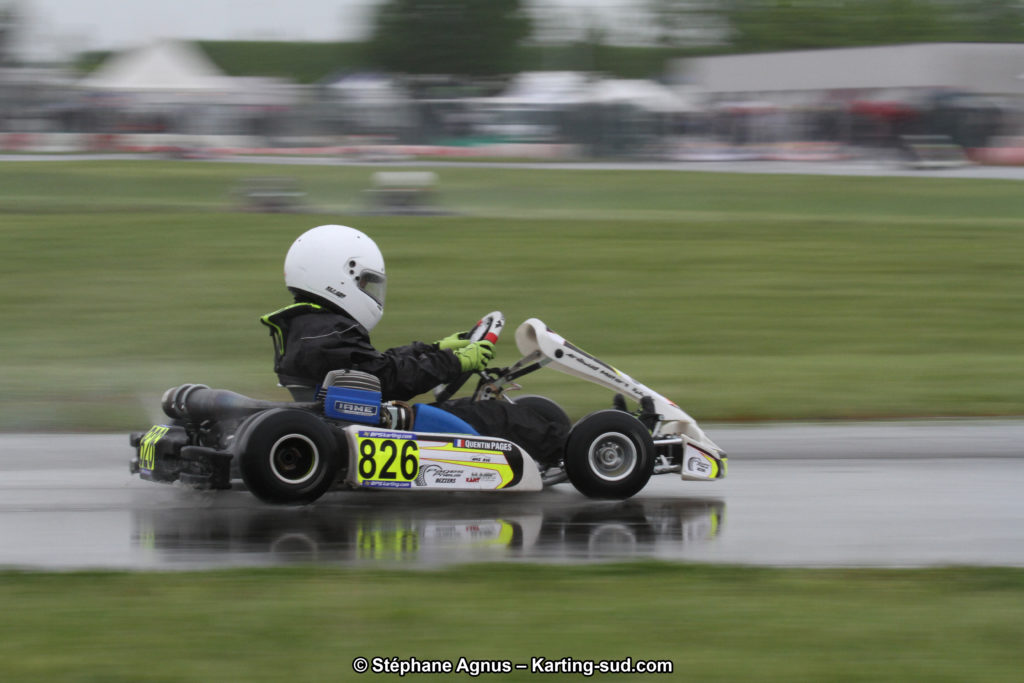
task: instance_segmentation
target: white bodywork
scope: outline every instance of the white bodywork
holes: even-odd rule
[[[580,349],[549,329],[540,319],[532,318],[522,323],[515,332],[515,341],[524,358],[515,365],[524,367],[535,362],[600,385],[638,401],[646,397],[652,399],[654,411],[658,416],[658,422],[652,433],[653,440],[678,439],[685,450],[681,475],[683,479],[708,480],[724,475],[725,453],[703,431],[694,419],[673,402],[613,367]]]

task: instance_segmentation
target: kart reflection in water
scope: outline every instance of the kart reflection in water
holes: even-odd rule
[[[500,506],[472,504],[474,499],[441,497],[410,505],[408,497],[383,493],[358,495],[354,505],[350,493],[343,504],[335,504],[329,497],[316,506],[301,508],[268,508],[264,506],[226,506],[219,497],[211,506],[137,510],[132,542],[142,551],[154,553],[161,563],[213,566],[313,562],[357,563],[372,562],[410,563],[423,566],[506,559],[571,562],[592,559],[685,558],[686,548],[709,543],[722,533],[726,503],[711,499],[646,498],[604,503],[587,500],[542,500],[540,496]]]

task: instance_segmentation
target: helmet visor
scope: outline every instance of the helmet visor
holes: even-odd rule
[[[373,299],[382,307],[384,307],[386,291],[386,277],[383,273],[367,270],[363,270],[357,278],[358,287]]]

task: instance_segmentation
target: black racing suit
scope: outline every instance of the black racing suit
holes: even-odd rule
[[[380,379],[382,400],[407,401],[439,385],[453,381],[462,373],[460,363],[452,351],[439,349],[436,345],[417,342],[380,352],[371,345],[367,330],[342,310],[314,303],[300,302],[262,317],[261,322],[269,327],[274,343],[274,369],[281,384],[293,390],[303,388],[310,394],[330,370],[349,369],[370,373]],[[547,420],[531,408],[502,401],[476,401],[462,399],[445,402],[440,407],[464,420],[481,434],[509,439],[526,449],[528,453],[541,462],[553,462],[560,459],[568,431],[567,425]]]

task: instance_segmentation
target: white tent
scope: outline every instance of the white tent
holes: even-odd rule
[[[583,101],[588,82],[587,74],[580,72],[555,72],[526,72],[517,74],[500,97],[489,98],[489,101],[503,104],[527,106],[553,106],[576,103]]]
[[[500,96],[486,100],[496,104],[543,107],[578,104],[630,104],[644,110],[657,113],[678,113],[694,111],[698,108],[687,99],[675,91],[656,82],[642,79],[595,79],[582,72],[526,72],[518,75]]]
[[[279,78],[257,77],[236,77],[225,75],[200,48],[189,42],[167,40],[113,55],[91,74],[77,82],[79,87],[90,92],[128,96],[137,105],[205,104],[210,105],[289,106],[299,100],[301,87]]]
[[[412,98],[407,90],[393,77],[389,75],[373,73],[357,73],[343,76],[329,83],[325,87],[328,92],[342,98],[372,102],[376,104],[398,105],[406,103]]]
[[[681,113],[694,111],[698,108],[671,89],[653,81],[637,79],[606,79],[593,84],[588,93],[589,101],[601,104],[628,104],[647,111],[658,113]]]
[[[275,110],[293,105],[299,98],[297,86],[279,79],[255,77],[234,77],[225,75],[200,48],[189,42],[166,40],[112,55],[92,73],[78,82],[79,89],[89,95],[90,105],[103,113],[116,112],[141,119],[130,123],[135,128],[158,134],[172,129],[176,133],[195,134],[228,134],[251,129],[254,121],[277,117]]]
[[[409,92],[397,79],[390,75],[369,72],[345,75],[327,84],[324,88],[338,106],[343,119],[364,128],[389,129],[408,127],[414,124],[413,100]]]
[[[206,93],[223,92],[232,89],[233,83],[200,49],[190,43],[169,40],[159,42],[140,48],[119,53],[111,57],[94,72],[80,81],[78,85],[89,90],[146,93]]]

